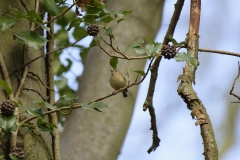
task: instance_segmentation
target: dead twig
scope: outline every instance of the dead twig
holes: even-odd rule
[[[238,73],[236,77],[233,82],[232,87],[230,91],[230,95],[232,95],[240,100],[240,96],[239,96],[234,93],[233,92],[235,85],[236,82],[240,75],[240,65],[238,61]],[[236,103],[240,103],[240,102],[234,102]],[[234,103],[233,101],[232,103]]]

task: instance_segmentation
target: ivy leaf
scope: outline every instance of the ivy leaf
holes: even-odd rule
[[[43,6],[46,11],[51,14],[55,16],[56,16],[60,13],[59,12],[58,8],[54,0],[43,0]]]
[[[180,46],[184,44],[186,45],[188,43],[184,41],[180,42],[177,42],[170,34],[169,38],[173,45],[173,46],[178,47],[176,46]]]
[[[36,10],[33,10],[29,11],[27,15],[31,18],[33,18],[39,21],[40,22],[42,22],[43,21],[41,17],[41,16],[38,15],[35,11]]]
[[[56,109],[58,108],[46,102],[39,102],[34,100],[33,103],[37,104],[41,106],[44,106],[50,109]]]
[[[37,121],[37,124],[38,126],[42,131],[53,132],[52,129],[53,128],[57,128],[56,125],[49,123],[46,122],[39,118]]]
[[[198,65],[198,61],[194,58],[190,56],[191,55],[184,53],[186,52],[179,52],[175,57],[174,55],[174,59],[178,62],[188,61],[196,68]]]
[[[138,73],[140,75],[145,76],[146,75],[144,71],[140,70],[135,70],[134,72]]]
[[[151,55],[156,52],[154,44],[147,44],[145,47],[146,51]]]
[[[9,96],[12,92],[12,91],[5,81],[4,80],[0,80],[0,86],[2,86],[6,91]]]
[[[135,50],[136,54],[141,54],[139,55],[146,53],[147,51],[140,46],[139,45],[132,48]]]
[[[154,47],[156,51],[157,52],[161,50],[162,48],[162,43],[157,43],[159,42],[155,43]]]
[[[13,115],[9,115],[7,116],[2,113],[0,113],[0,129],[1,127],[4,133],[11,132],[11,131],[16,129],[16,124],[17,126],[16,121],[16,116],[12,114]]]
[[[139,46],[139,44],[132,44],[128,45],[124,50],[124,54],[129,48],[131,48]]]
[[[112,28],[106,28],[108,29],[104,30],[103,34],[108,35],[112,34]]]
[[[70,24],[67,30],[68,31],[72,28],[80,25],[82,21],[82,19],[77,17],[73,19]]]
[[[34,108],[30,109],[27,107],[26,106],[27,112],[31,115],[36,116],[42,119],[44,118],[44,114],[41,108]]]
[[[81,38],[86,37],[88,34],[86,30],[82,27],[80,27],[76,26],[72,35],[73,35],[73,37],[77,40]]]
[[[117,19],[117,24],[126,19],[123,18],[118,20]]]
[[[32,31],[21,31],[23,32],[19,33],[14,32],[14,34],[18,40],[19,43],[22,44],[27,44],[29,46],[34,48],[38,50],[42,48],[41,47],[45,44],[44,43],[48,41],[48,40],[43,37]]]
[[[94,6],[100,9],[104,9],[105,8],[105,4],[101,2],[97,1],[99,0],[94,0]]]
[[[18,160],[18,158],[11,153],[10,152],[9,157],[13,160]]]
[[[113,20],[115,20],[110,16],[108,16],[106,17],[102,19],[101,18],[101,22],[106,23],[108,23],[112,21]],[[119,22],[118,21],[118,23],[119,23]]]
[[[66,95],[65,95],[63,96],[62,97],[62,98],[69,102],[70,101],[77,100],[78,98],[78,96],[74,97],[70,97]]]
[[[101,102],[94,102],[90,104],[85,103],[81,103],[83,109],[94,109],[99,112],[103,112],[102,111],[98,109],[100,108],[104,108],[104,107],[108,108],[108,107],[105,103]]]
[[[90,44],[89,47],[89,49],[95,46],[97,46],[97,43],[100,41],[101,37],[94,37],[94,38]]]
[[[113,69],[116,69],[117,67],[118,62],[118,58],[115,57],[110,59],[110,64]]]
[[[154,40],[150,37],[147,36],[143,37],[151,44],[155,44]]]
[[[7,29],[15,25],[16,21],[15,19],[10,17],[8,18],[7,18],[0,16],[0,28],[2,32],[6,31]]]
[[[115,11],[114,13],[113,11],[115,18],[117,17],[121,19],[123,19],[123,17],[127,15],[132,13],[132,11]]]

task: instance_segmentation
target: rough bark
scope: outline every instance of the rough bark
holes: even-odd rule
[[[74,111],[67,119],[65,128],[61,140],[61,156],[63,160],[72,159],[72,160],[83,159],[100,159],[109,160],[116,159],[119,153],[129,125],[134,107],[138,86],[129,88],[128,96],[130,97],[124,99],[121,93],[104,101],[109,107],[108,109],[104,109],[105,114],[99,113],[93,110],[87,110],[79,109]],[[162,15],[163,1],[133,0],[135,1],[109,1],[108,6],[109,10],[132,10],[133,13],[128,20],[121,22],[119,26],[113,29],[115,37],[113,44],[123,50],[128,45],[132,43],[141,42],[144,36],[148,36],[154,38],[159,28]],[[79,102],[87,102],[92,99],[111,93],[113,91],[110,86],[108,81],[110,77],[110,67],[109,62],[110,58],[96,47],[91,49],[85,62],[83,75],[81,77],[79,83],[79,89],[77,93],[79,97]],[[129,61],[125,60],[121,60],[118,65],[118,69],[126,76],[126,69],[138,70],[142,70],[145,64],[146,60],[135,60]],[[135,78],[135,74],[131,73],[130,75],[132,79]],[[137,108],[142,110],[142,106],[137,106]]]
[[[17,142],[16,146],[24,148],[25,156],[25,160],[40,159],[52,159],[52,153],[51,138],[50,133],[42,132],[36,127],[33,132],[27,133],[24,129],[20,128],[17,138]],[[25,62],[39,55],[43,54],[43,50],[36,50],[20,44],[15,39],[14,41],[12,32],[8,31],[1,35],[0,42],[0,50],[2,53],[9,74],[10,73],[17,68],[14,66],[18,67],[22,66]],[[46,88],[34,77],[27,75],[26,80],[24,84],[24,88],[28,88],[36,90],[40,93],[46,98]],[[46,75],[45,70],[45,62],[43,58],[28,66],[28,70],[40,76],[41,80],[45,82]],[[29,91],[28,92],[23,90],[20,95],[19,99],[26,105],[33,108],[32,100],[42,101],[41,97],[36,93]],[[0,1],[0,13],[1,15],[7,11],[10,6],[16,8],[22,12],[27,13],[20,1]],[[26,21],[22,20],[18,20],[16,24],[11,30],[19,33],[24,30],[30,30],[30,24]],[[22,77],[23,69],[17,73],[13,74],[10,78],[13,90],[13,93],[15,93],[19,86],[19,81],[17,75]],[[0,141],[0,154],[9,154],[9,141]],[[29,11],[35,9],[35,1],[25,1],[28,3],[25,3]],[[0,102],[8,98],[5,93],[1,88],[0,93]],[[20,120],[24,119],[29,115],[25,114],[20,114]],[[25,109],[22,106],[18,107],[20,113],[24,113]],[[4,80],[2,70],[0,72],[0,79]],[[42,30],[38,30],[37,32],[42,35]]]

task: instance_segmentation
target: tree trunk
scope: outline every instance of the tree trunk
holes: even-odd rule
[[[51,141],[52,143],[50,132],[41,132],[37,126],[35,125],[33,130],[30,132],[26,132],[21,126],[17,135],[17,144],[10,144],[10,140],[5,140],[0,142],[0,155],[5,155],[6,160],[11,148],[20,147],[24,149],[25,155],[25,160],[31,160],[35,159],[38,160],[42,159],[47,160],[53,159],[52,146]],[[13,39],[13,34],[9,29],[5,34],[1,34],[0,43],[0,51],[3,57],[9,74],[14,70],[21,67],[24,63],[38,56],[43,54],[43,50],[37,50],[28,47],[24,45],[19,44],[18,41]],[[23,87],[29,89],[33,89],[37,91],[46,99],[46,88],[41,84],[37,78],[27,74]],[[22,90],[19,97],[14,100],[16,101],[20,100],[24,104],[30,108],[34,106],[33,100],[39,101],[43,101],[39,95],[35,92],[30,91]],[[41,58],[28,66],[28,70],[34,73],[40,77],[43,82],[46,82],[45,63],[44,58]],[[0,1],[0,14],[3,15],[8,10],[9,6],[16,8],[23,13],[27,13],[26,10],[21,3],[21,1]],[[15,94],[19,86],[20,82],[19,78],[23,77],[23,70],[19,70],[19,72],[14,73],[10,78],[11,83],[13,91],[13,94]],[[30,30],[30,23],[22,19],[18,19],[16,24],[11,30],[18,33],[25,30]],[[26,109],[22,106],[18,106],[18,112],[20,115],[20,120],[26,119],[30,115],[26,113]],[[35,1],[24,1],[28,10],[35,10]],[[7,99],[6,93],[1,88],[0,93],[0,103]],[[0,79],[4,80],[3,72],[1,67]],[[42,35],[44,34],[40,28],[37,32]],[[4,16],[8,17],[13,13],[9,13]],[[32,121],[27,125],[33,125]],[[47,115],[45,120],[48,121]],[[36,120],[33,122],[36,124]],[[44,111],[45,109],[41,109]]]
[[[123,98],[122,94],[118,94],[103,101],[110,107],[102,110],[106,113],[105,114],[96,112],[95,110],[88,110],[80,109],[74,110],[72,114],[67,117],[66,126],[62,135],[61,142],[61,156],[63,160],[77,160],[81,159],[90,160],[100,160],[98,159],[111,160],[116,159],[119,153],[127,131],[129,126],[134,107],[138,86],[130,87],[127,98]],[[132,1],[108,1],[108,6],[109,10],[132,10],[133,12],[131,16],[126,20],[120,23],[117,27],[113,28],[113,32],[115,39],[113,42],[114,46],[122,50],[130,44],[134,43],[138,43],[143,40],[144,36],[148,36],[154,38],[159,28],[161,21],[164,0],[153,1],[141,0],[134,0]],[[79,102],[87,102],[90,100],[109,94],[114,90],[109,86],[110,70],[111,68],[109,64],[110,57],[96,47],[88,53],[87,59],[84,65],[84,71],[79,82],[79,89],[77,93],[79,97]],[[125,60],[120,60],[117,69],[121,71],[127,79],[126,69],[137,70],[143,70],[146,60],[133,60],[129,61]],[[136,77],[136,75],[130,71],[131,83]],[[142,109],[142,106],[137,106],[137,109]],[[111,52],[110,48],[108,51]]]

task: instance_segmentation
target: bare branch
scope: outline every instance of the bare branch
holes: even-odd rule
[[[178,93],[186,104],[188,109],[192,110],[191,114],[192,118],[196,117],[197,121],[195,124],[200,126],[202,139],[203,139],[205,160],[217,160],[218,158],[218,151],[217,144],[216,142],[214,133],[211,122],[206,110],[201,101],[198,97],[192,86],[192,83],[196,84],[195,83],[195,72],[197,68],[187,61],[184,69],[183,70],[183,75],[178,76],[180,77],[177,79],[182,81],[179,85],[178,89]],[[191,0],[190,21],[188,35],[187,40],[188,38],[188,45],[187,50],[188,54],[198,60],[198,42],[199,36],[198,36],[200,20],[201,2],[201,0]]]

